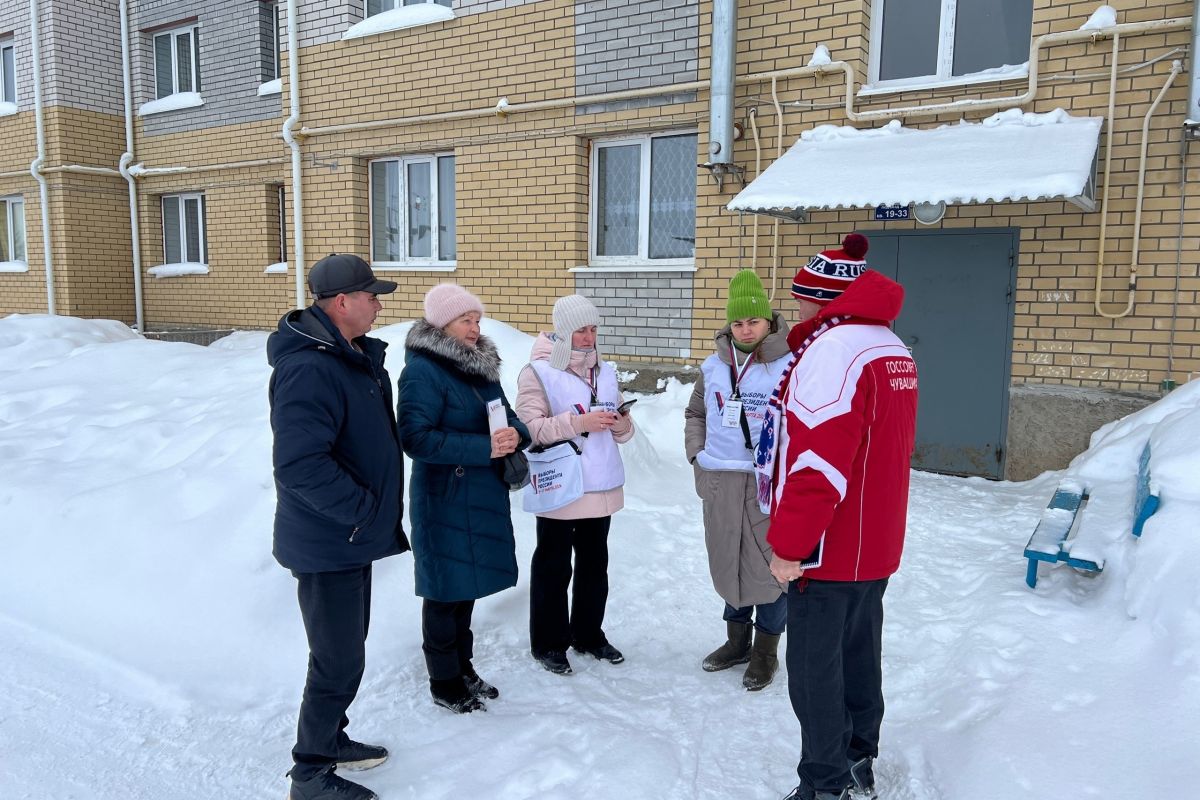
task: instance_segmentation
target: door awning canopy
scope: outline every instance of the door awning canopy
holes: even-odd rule
[[[801,134],[800,140],[728,203],[729,210],[797,217],[805,209],[839,209],[915,203],[954,204],[1066,198],[1091,211],[1095,159],[1102,119],[1097,117],[1073,117],[1062,109],[1040,114],[1011,109],[974,123],[965,121],[932,129],[904,128],[898,120],[876,129],[858,129],[847,126],[822,125]]]

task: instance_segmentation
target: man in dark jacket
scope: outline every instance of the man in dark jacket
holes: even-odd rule
[[[297,578],[299,603],[311,652],[293,756],[290,800],[370,800],[378,795],[336,774],[336,768],[365,769],[381,764],[389,755],[384,747],[355,742],[346,735],[346,711],[357,692],[365,666],[365,642],[369,624],[372,562],[409,549],[402,525],[403,472],[401,450],[393,412],[391,381],[384,367],[386,342],[367,336],[381,307],[378,295],[394,292],[396,283],[376,279],[367,263],[354,255],[334,254],[319,261],[310,272],[309,287],[316,299],[311,307],[286,314],[267,342],[268,360],[274,369],[269,389],[277,502],[273,555]]]

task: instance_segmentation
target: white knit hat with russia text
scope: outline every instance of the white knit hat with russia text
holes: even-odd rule
[[[572,347],[572,334],[581,328],[600,324],[600,315],[598,310],[588,298],[578,294],[571,294],[558,299],[553,307],[553,321],[556,338],[549,361],[551,368],[563,370],[569,365]]]

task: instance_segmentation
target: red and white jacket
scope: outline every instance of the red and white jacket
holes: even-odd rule
[[[793,328],[788,340],[795,352],[821,326],[834,322],[810,341],[781,385],[779,438],[771,484],[771,519],[767,539],[776,554],[785,560],[804,561],[821,543],[821,565],[805,570],[805,578],[835,581],[862,581],[886,578],[898,569],[905,535],[911,457],[914,445],[918,391],[916,368],[908,350],[888,327],[901,311],[903,287],[878,273],[868,270],[812,319]]]

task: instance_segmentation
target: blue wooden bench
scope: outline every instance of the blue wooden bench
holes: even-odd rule
[[[1058,563],[1063,561],[1074,568],[1097,572],[1102,571],[1102,566],[1092,561],[1074,558],[1063,549],[1063,544],[1075,526],[1076,520],[1089,500],[1086,492],[1060,488],[1053,495],[1024,551],[1024,555],[1028,560],[1026,583],[1031,589],[1036,587],[1038,562]]]
[[[1151,447],[1148,440],[1139,459],[1138,474],[1134,510],[1134,523],[1132,531],[1133,536],[1140,538],[1146,521],[1158,510],[1160,503],[1160,498],[1151,492],[1150,481],[1149,464],[1151,452]]]
[[[1031,588],[1036,587],[1038,563],[1043,561],[1051,563],[1064,562],[1075,568],[1096,572],[1103,571],[1103,565],[1092,561],[1075,558],[1063,550],[1063,544],[1069,536],[1088,501],[1088,492],[1059,488],[1051,499],[1025,549],[1024,555],[1028,560],[1026,583]],[[1151,455],[1151,445],[1147,442],[1139,458],[1134,507],[1133,537],[1140,537],[1146,521],[1160,508],[1160,497],[1151,490],[1149,463]]]

